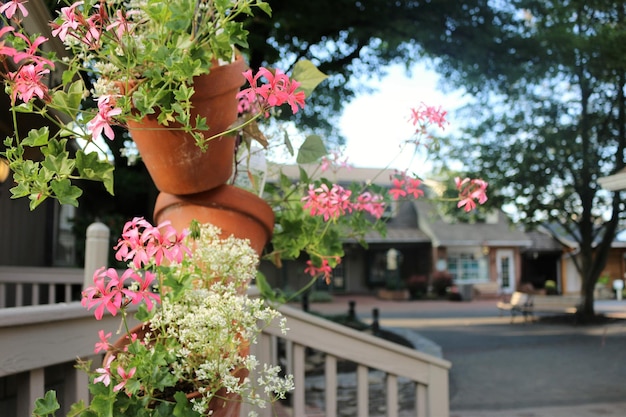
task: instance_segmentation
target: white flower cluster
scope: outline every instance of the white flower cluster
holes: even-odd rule
[[[255,343],[263,325],[278,320],[282,329],[285,329],[284,319],[278,311],[270,307],[261,298],[250,298],[242,291],[256,272],[258,257],[247,241],[232,237],[224,239],[219,238],[220,230],[213,226],[203,225],[191,259],[191,265],[185,264],[172,266],[186,272],[190,271],[194,286],[173,297],[165,297],[160,308],[151,319],[151,327],[158,339],[156,343],[163,343],[177,359],[170,367],[177,378],[191,381],[202,396],[193,400],[195,411],[207,414],[211,398],[219,391],[241,395],[243,400],[264,408],[268,401],[284,398],[285,393],[293,388],[293,378],[279,376],[280,368],[264,364],[264,370],[257,370],[258,361],[248,353],[250,344]],[[247,376],[251,373],[257,376],[256,384]]]
[[[200,225],[200,238],[195,241],[196,245],[192,257],[192,263],[202,275],[202,280],[210,285],[216,280],[233,283],[238,287],[248,284],[256,275],[259,259],[257,253],[250,245],[248,239],[240,239],[233,236],[224,239],[220,237],[221,230],[217,227],[209,224]]]

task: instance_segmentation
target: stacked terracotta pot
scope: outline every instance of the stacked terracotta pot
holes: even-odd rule
[[[201,223],[211,223],[221,228],[224,236],[233,235],[240,238],[248,238],[259,254],[272,235],[274,220],[273,210],[262,199],[242,189],[226,184],[232,174],[235,148],[235,136],[221,136],[208,142],[208,148],[204,153],[199,149],[193,137],[179,130],[165,128],[157,123],[156,118],[146,118],[140,123],[130,123],[130,133],[155,184],[160,192],[155,205],[154,219],[157,224],[168,219],[178,231],[189,226],[193,219]],[[240,56],[233,64],[214,67],[209,74],[194,79],[194,87],[192,121],[198,115],[206,118],[209,129],[206,133],[206,138],[229,128],[237,119],[237,94],[244,81],[242,73],[247,65]]]

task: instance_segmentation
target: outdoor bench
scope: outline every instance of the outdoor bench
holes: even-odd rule
[[[496,304],[500,312],[509,311],[511,315],[511,322],[513,322],[516,314],[522,314],[526,320],[535,313],[567,313],[572,314],[576,313],[581,302],[581,296],[557,296],[535,295],[519,292],[514,292],[509,302],[505,302],[501,301]]]
[[[559,313],[569,313],[573,314],[576,313],[582,301],[580,296],[560,296],[556,295],[552,296],[540,295],[533,296],[532,308],[532,312]]]
[[[503,311],[508,311],[511,315],[511,324],[514,320],[516,314],[520,314],[524,316],[525,322],[530,314],[532,316],[532,307],[533,295],[516,291],[511,296],[510,300],[507,302],[502,301],[498,301],[497,307],[500,311],[501,316]]]

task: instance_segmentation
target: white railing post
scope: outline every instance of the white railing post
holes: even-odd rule
[[[100,222],[96,222],[88,226],[86,233],[86,246],[85,257],[84,274],[83,289],[93,284],[93,273],[99,268],[108,265],[108,258],[110,229],[107,226]]]
[[[34,409],[35,401],[38,398],[43,397],[44,393],[45,378],[44,375],[44,368],[36,368],[18,375],[18,381],[17,383],[18,389],[16,417],[26,417],[31,416]]]

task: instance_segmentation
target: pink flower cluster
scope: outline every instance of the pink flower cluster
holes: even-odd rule
[[[285,74],[281,70],[277,69],[273,72],[262,66],[254,77],[251,69],[243,73],[250,86],[250,87],[241,91],[238,95],[240,102],[239,107],[240,113],[249,109],[259,107],[265,112],[271,107],[277,107],[287,103],[290,105],[291,109],[294,114],[298,112],[299,108],[304,108],[305,104],[305,95],[303,91],[298,91],[300,83],[291,79]],[[267,82],[260,85],[257,84],[261,78],[265,78]]]
[[[123,229],[121,237],[115,247],[117,251],[115,256],[118,261],[127,261],[131,260],[135,268],[139,269],[152,263],[156,266],[160,266],[165,258],[170,262],[175,262],[180,263],[185,255],[191,255],[191,250],[182,243],[189,232],[186,228],[180,235],[174,228],[169,221],[164,222],[155,227],[142,217],[136,217],[126,223]]]
[[[97,320],[101,320],[105,310],[115,316],[119,310],[130,304],[138,304],[145,301],[147,309],[151,310],[155,303],[160,303],[160,296],[152,291],[152,285],[155,279],[155,274],[149,271],[139,271],[141,267],[150,265],[159,266],[165,260],[172,262],[181,262],[185,253],[190,254],[190,250],[181,243],[188,231],[178,234],[174,228],[167,222],[155,227],[142,218],[135,218],[124,226],[122,237],[116,246],[116,259],[126,261],[132,261],[134,268],[127,268],[120,277],[114,268],[100,268],[95,272],[93,277],[94,285],[87,288],[83,291],[82,305],[89,310],[95,307],[94,314]]]
[[[310,184],[307,195],[302,198],[303,208],[310,211],[311,216],[323,216],[324,220],[335,219],[347,213],[355,211],[364,211],[369,213],[377,219],[381,217],[384,212],[384,206],[383,197],[366,192],[359,195],[355,201],[351,201],[352,191],[334,183],[330,189],[325,183],[316,188],[313,184]]]
[[[327,155],[322,157],[320,163],[320,169],[322,173],[330,169],[334,171],[345,168],[346,169],[351,169],[351,166],[348,161],[348,158],[343,156],[340,152],[336,151],[332,151]]]
[[[460,201],[456,206],[460,208],[463,207],[466,212],[472,211],[476,206],[476,199],[479,204],[484,204],[487,200],[486,190],[488,185],[488,183],[480,179],[474,179],[466,178],[462,180],[456,176],[455,181],[456,187],[459,192]]]
[[[6,26],[0,29],[0,39],[11,33],[27,45],[25,50],[19,51],[4,41],[0,41],[0,62],[3,62],[6,68],[6,80],[11,86],[11,97],[12,103],[16,102],[18,98],[24,102],[29,102],[35,97],[42,99],[48,98],[48,87],[43,81],[43,77],[50,72],[54,68],[54,64],[49,60],[37,54],[39,46],[49,40],[43,36],[39,36],[33,40],[18,32],[11,26]],[[7,17],[14,16],[15,11],[10,8],[3,7],[2,11]],[[7,69],[11,66],[6,61],[8,58],[12,59],[17,68],[14,72]],[[5,3],[4,6],[16,4],[16,2]],[[22,3],[17,3],[22,7]]]
[[[106,7],[99,7],[92,9],[93,15],[84,15],[79,8],[84,2],[78,1],[67,7],[63,7],[60,12],[60,24],[54,22],[51,24],[52,28],[52,35],[57,37],[64,43],[69,36],[79,42],[83,43],[92,49],[97,49],[103,35],[115,37],[120,43],[123,35],[131,32],[131,26],[127,18],[121,10],[118,10],[115,16],[109,16]]]
[[[49,101],[49,90],[44,78],[54,67],[53,62],[39,55],[39,47],[49,39],[39,36],[32,41],[22,33],[16,32],[12,26],[5,26],[0,31],[0,38],[11,33],[27,45],[26,49],[19,51],[4,42],[0,42],[0,54],[3,62],[8,58],[12,58],[18,68],[14,71],[6,71],[6,78],[11,87],[11,98],[14,105],[18,99],[26,103],[36,98]],[[121,13],[111,20],[105,14],[105,8],[97,8],[94,15],[87,17],[83,16],[77,9],[83,2],[77,2],[61,9],[61,24],[52,23],[52,34],[63,41],[69,36],[87,44],[91,47],[95,47],[101,36],[103,30],[109,31],[121,38],[124,32],[128,30],[128,23]],[[114,122],[114,117],[122,113],[121,109],[114,107],[114,101],[111,96],[103,96],[98,99],[98,114],[86,124],[94,140],[103,134],[110,139],[115,138],[111,126]],[[24,0],[13,0],[0,6],[0,11],[9,19],[18,19],[17,13],[27,16],[29,11],[23,6]]]
[[[113,97],[109,95],[105,95],[98,98],[97,102],[98,106],[98,112],[94,118],[87,123],[87,127],[91,133],[94,140],[99,137],[102,133],[111,140],[114,140],[115,135],[111,125],[115,124],[114,117],[122,113],[121,108],[116,108],[112,102],[114,102]]]
[[[412,197],[416,199],[424,195],[422,188],[421,190],[422,181],[416,177],[410,177],[405,172],[401,172],[392,177],[392,187],[389,192],[393,199],[397,200],[403,197]]]
[[[328,259],[322,259],[322,263],[320,267],[316,267],[311,260],[306,261],[307,266],[304,271],[304,272],[308,274],[312,277],[323,275],[326,283],[330,285],[330,281],[332,272],[332,268],[329,264]],[[335,256],[335,260],[337,264],[341,262],[341,258]]]
[[[425,127],[431,124],[435,124],[443,130],[448,123],[446,119],[447,111],[443,110],[440,105],[439,107],[429,106],[422,102],[419,106],[411,109],[410,121],[416,128],[416,133],[424,133]]]
[[[125,224],[121,238],[116,246],[116,260],[131,261],[133,267],[126,269],[120,277],[114,268],[100,268],[93,275],[94,285],[83,291],[82,305],[89,310],[95,308],[94,313],[96,320],[102,320],[105,310],[114,316],[127,305],[145,303],[147,310],[151,311],[161,300],[160,295],[154,292],[152,286],[155,280],[155,274],[148,270],[140,270],[141,268],[161,266],[164,261],[181,262],[185,254],[190,254],[190,250],[182,242],[189,232],[186,230],[178,234],[168,221],[155,227],[143,218],[137,217]],[[101,368],[96,369],[97,376],[94,381],[109,386],[113,377],[120,382],[112,388],[114,392],[120,391],[135,374],[136,368],[126,370],[120,366],[117,367],[117,378],[112,374],[111,365],[116,356],[110,355]],[[111,333],[99,330],[99,340],[95,345],[94,352],[97,353],[109,350]],[[137,336],[133,334],[131,339],[135,341]]]
[[[112,362],[115,358],[114,354],[107,357],[107,358],[102,368],[96,368],[96,373],[100,374],[94,379],[94,383],[102,382],[105,386],[109,386],[111,383],[112,372],[110,368]],[[136,367],[131,368],[128,372],[119,365],[116,370],[121,381],[113,387],[113,392],[119,392],[134,375],[136,371]],[[130,396],[130,393],[127,394]]]

